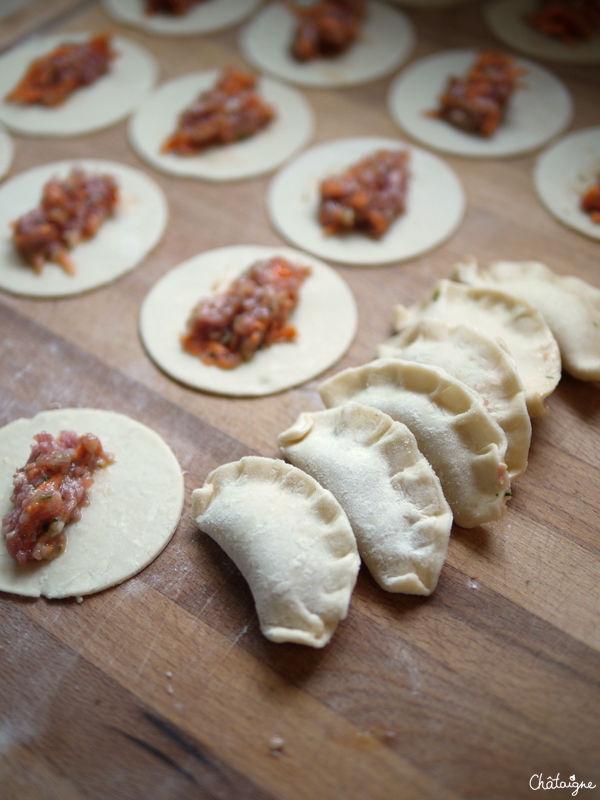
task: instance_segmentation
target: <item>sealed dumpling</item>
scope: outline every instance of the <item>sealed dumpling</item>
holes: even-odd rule
[[[360,367],[346,370],[325,381],[318,389],[326,408],[336,407],[352,400],[377,408],[407,426],[415,436],[419,448],[438,476],[445,496],[452,510],[456,524],[468,528],[501,518],[509,494],[510,482],[505,461],[506,438],[502,430],[486,409],[480,396],[441,368],[397,359],[380,359]]]
[[[506,464],[512,482],[520,477],[526,469],[531,436],[531,423],[527,408],[525,391],[518,374],[514,360],[499,340],[491,338],[478,329],[462,325],[452,325],[433,318],[424,318],[415,322],[378,347],[379,357],[394,357],[441,367],[482,396],[487,409],[503,430],[507,438]]]
[[[548,411],[545,400],[555,389],[561,377],[561,361],[557,343],[547,323],[537,309],[530,302],[494,288],[469,286],[447,280],[438,282],[430,296],[419,305],[408,308],[401,306],[395,307],[395,327],[398,332],[417,319],[431,317],[453,324],[462,324],[477,328],[491,338],[501,338],[515,360],[518,372],[526,391],[528,411],[531,417],[544,416]]]
[[[539,309],[557,340],[565,370],[576,378],[587,381],[600,381],[600,290],[584,281],[572,276],[559,276],[541,262],[494,262],[486,269],[477,266],[475,261],[457,265],[454,278],[466,284],[492,286],[528,301]]]
[[[248,582],[255,601],[261,629],[265,636],[275,642],[293,642],[319,647],[328,643],[340,620],[345,619],[360,564],[356,543],[349,521],[336,499],[310,476],[283,461],[258,457],[244,457],[240,461],[222,465],[209,475],[203,487],[194,491],[192,497],[192,514],[201,530],[210,535],[233,560]]]
[[[414,436],[406,426],[376,409],[354,402],[348,402],[342,406],[319,412],[301,414],[294,425],[278,437],[278,443],[285,456],[295,465],[311,475],[337,498],[347,515],[357,540],[359,552],[379,586],[389,591],[428,595],[435,589],[445,559],[452,522],[452,514],[433,469],[419,450]]]

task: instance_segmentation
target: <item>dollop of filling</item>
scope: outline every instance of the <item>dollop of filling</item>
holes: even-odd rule
[[[600,29],[600,0],[540,0],[537,11],[526,16],[525,20],[529,25],[547,36],[555,38],[569,45],[573,45],[593,38]]]
[[[326,234],[335,234],[355,231],[363,233],[373,238],[381,237],[397,217],[405,211],[409,174],[408,163],[409,155],[407,150],[392,151],[380,150],[353,165],[341,175],[328,178],[321,183],[321,200],[319,212],[319,220]]]
[[[148,15],[159,14],[165,14],[173,16],[180,16],[185,15],[194,5],[207,0],[146,0],[146,12]]]
[[[15,473],[11,498],[14,508],[2,519],[2,528],[8,552],[21,566],[29,561],[52,560],[64,552],[66,540],[65,527],[81,517],[81,508],[89,504],[88,491],[94,482],[93,475],[96,469],[105,467],[114,461],[114,457],[103,450],[100,440],[89,432],[80,437],[72,431],[62,431],[56,439],[50,433],[42,432],[35,436],[28,462]]]
[[[518,84],[518,78],[526,72],[522,69],[517,68],[512,57],[496,51],[486,51],[479,54],[467,74],[462,77],[451,76],[444,91],[439,99],[440,108],[427,112],[429,116],[442,119],[463,131],[485,137],[492,136],[502,121],[507,106],[511,96]]]
[[[359,36],[366,11],[366,0],[324,0],[311,6],[301,6],[291,3],[288,6],[299,19],[299,23],[291,47],[292,56],[297,60],[303,62],[320,58],[334,57],[346,51]]]
[[[193,105],[181,114],[176,132],[163,143],[161,152],[173,152],[183,156],[196,154],[209,147],[228,144],[251,137],[275,118],[275,111],[260,95],[256,89],[256,78],[253,74],[234,67],[228,67],[220,78],[215,88],[202,93]]]
[[[113,213],[118,201],[118,185],[111,175],[90,175],[75,167],[66,179],[53,178],[44,186],[41,204],[12,223],[14,244],[21,255],[39,275],[47,261],[58,263],[68,274],[74,274],[76,269],[67,251],[78,243],[93,237],[104,220]]]
[[[251,359],[257,350],[279,342],[292,341],[297,335],[297,330],[287,321],[298,302],[301,285],[310,273],[309,268],[292,264],[280,256],[255,263],[223,292],[201,300],[193,310],[188,321],[186,331],[181,338],[182,345],[187,352],[200,357],[205,364],[231,369]]]
[[[33,61],[19,83],[5,98],[9,102],[24,104],[40,104],[51,107],[60,105],[77,89],[91,84],[108,71],[112,61],[117,55],[111,45],[112,34],[102,33],[82,43],[64,43],[47,55]]]
[[[585,213],[589,214],[594,223],[600,224],[600,174],[596,182],[596,183],[589,187],[587,191],[583,195],[581,199],[581,208]]]

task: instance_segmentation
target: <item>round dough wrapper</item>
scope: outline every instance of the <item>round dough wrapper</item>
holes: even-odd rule
[[[314,121],[312,109],[303,96],[297,91],[269,78],[259,78],[258,91],[275,108],[276,117],[263,129],[250,138],[227,145],[212,147],[197,155],[189,156],[161,152],[162,144],[176,129],[180,114],[203,92],[213,87],[221,74],[218,70],[211,70],[182,77],[164,84],[146,98],[130,122],[129,137],[132,145],[139,155],[153,167],[169,174],[212,181],[226,181],[243,179],[266,173],[275,169],[307,143],[313,135]]]
[[[289,52],[297,24],[295,15],[282,3],[273,3],[260,12],[240,33],[240,45],[245,58],[259,69],[295,84],[320,88],[348,86],[370,82],[392,73],[409,58],[415,45],[416,37],[412,23],[402,12],[383,3],[372,0],[368,6],[367,16],[360,36],[346,52],[336,57],[305,62],[297,62]]]
[[[14,154],[14,147],[13,142],[10,136],[7,132],[0,128],[0,179],[5,176],[11,166]]]
[[[492,158],[516,156],[539,148],[567,127],[572,117],[572,102],[568,90],[555,76],[540,66],[524,59],[517,59],[517,66],[526,70],[510,99],[502,122],[493,135],[488,138],[461,131],[445,121],[426,115],[439,106],[438,100],[450,76],[462,76],[473,63],[478,51],[473,49],[461,49],[428,56],[412,64],[394,79],[388,92],[388,107],[392,117],[401,128],[418,141],[439,151],[467,157]]]
[[[0,289],[19,295],[40,298],[55,298],[79,294],[112,282],[138,265],[161,239],[167,224],[168,210],[166,199],[160,187],[147,174],[123,164],[97,159],[56,162],[33,169],[8,180],[0,189]],[[75,246],[70,253],[76,268],[76,275],[68,275],[58,264],[47,262],[41,274],[36,274],[17,252],[12,241],[11,222],[40,204],[44,185],[55,176],[65,178],[75,166],[92,173],[110,173],[118,181],[120,198],[115,214],[104,221],[94,237]]]
[[[524,17],[538,8],[538,0],[498,0],[487,5],[484,9],[484,16],[488,26],[499,39],[509,46],[532,57],[566,63],[600,63],[600,32],[591,39],[573,44],[567,44],[558,39],[548,36],[528,25]]]
[[[465,197],[460,181],[453,171],[436,156],[398,140],[372,137],[338,140],[315,146],[284,167],[273,179],[267,192],[267,210],[272,223],[279,233],[292,243],[322,258],[344,264],[358,266],[374,266],[413,258],[438,246],[451,236],[461,223],[465,208]],[[378,241],[360,233],[326,236],[317,218],[320,199],[320,184],[325,177],[339,173],[363,157],[380,149],[407,149],[410,154],[409,167],[410,173],[406,212],[398,217],[383,236]]]
[[[108,72],[89,86],[78,89],[60,106],[23,105],[4,101],[4,97],[14,88],[33,60],[47,54],[65,42],[81,42],[90,38],[90,34],[66,33],[34,40],[0,57],[0,121],[13,131],[23,135],[68,137],[85,134],[111,126],[125,118],[138,106],[144,96],[156,82],[158,67],[154,57],[143,47],[129,40],[116,36],[113,40],[113,47],[118,55],[111,64]]]
[[[148,353],[158,366],[173,378],[195,389],[230,396],[264,396],[304,383],[323,372],[341,358],[352,342],[357,328],[357,310],[355,300],[348,286],[332,268],[302,253],[291,249],[249,245],[239,245],[220,248],[197,255],[169,271],[154,286],[143,302],[140,319],[141,337]],[[201,298],[222,290],[255,262],[278,255],[296,263],[309,266],[312,272],[302,285],[298,305],[289,319],[299,332],[295,340],[276,344],[256,352],[252,360],[230,370],[205,365],[199,357],[187,353],[179,342],[192,309]]]
[[[191,8],[187,14],[181,15],[156,14],[148,15],[145,11],[145,0],[104,0],[104,7],[109,16],[121,23],[142,29],[148,33],[161,36],[191,36],[221,30],[235,25],[250,15],[260,4],[263,0],[208,0]]]
[[[122,414],[96,409],[70,408],[42,412],[30,419],[19,419],[0,429],[0,459],[1,515],[8,513],[13,507],[10,501],[14,474],[29,458],[34,435],[44,431],[56,436],[63,430],[73,430],[80,435],[90,432],[98,436],[105,450],[116,457],[115,463],[94,472],[94,483],[89,492],[90,504],[82,509],[80,520],[68,526],[66,548],[63,554],[50,562],[29,563],[21,567],[9,554],[3,542],[0,547],[0,590],[25,596],[54,598],[87,595],[120,583],[133,576],[155,559],[172,537],[181,515],[184,498],[184,483],[182,471],[174,454],[161,437],[148,427]]]
[[[538,196],[547,209],[561,222],[579,232],[596,239],[600,239],[600,224],[593,222],[590,215],[583,211],[580,206],[581,197],[589,187],[597,181],[600,173],[600,126],[570,133],[552,145],[539,156],[534,169],[534,183]]]

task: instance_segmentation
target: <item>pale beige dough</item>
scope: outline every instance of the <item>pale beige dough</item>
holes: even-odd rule
[[[527,408],[525,390],[517,371],[515,361],[499,340],[494,340],[477,329],[462,325],[452,325],[433,318],[424,318],[417,321],[378,347],[378,355],[383,358],[394,357],[441,367],[481,395],[488,410],[503,430],[507,438],[506,464],[512,482],[520,477],[526,469],[531,438],[531,423]]]
[[[579,232],[594,239],[600,240],[600,224],[592,221],[591,216],[582,210],[580,206],[582,196],[589,187],[597,182],[600,171],[600,127],[593,127],[572,132],[559,139],[540,154],[534,168],[534,185],[539,198],[547,209],[562,223]]]
[[[129,125],[129,140],[139,156],[156,169],[174,175],[211,181],[227,181],[244,179],[272,171],[309,142],[313,134],[314,120],[311,106],[299,91],[266,77],[259,78],[257,89],[268,103],[274,107],[276,116],[267,126],[249,138],[226,145],[211,147],[195,155],[182,156],[172,152],[162,153],[161,148],[166,139],[174,133],[181,113],[192,104],[201,93],[214,87],[221,73],[216,69],[184,76],[163,84],[145,98]]]
[[[267,209],[271,222],[280,234],[291,243],[327,260],[354,266],[374,266],[413,258],[440,245],[454,233],[462,221],[466,202],[462,186],[456,174],[437,156],[398,140],[378,137],[360,137],[332,141],[314,146],[283,167],[272,180],[267,193]],[[380,149],[409,151],[409,170],[410,174],[405,212],[396,219],[381,239],[373,239],[363,234],[325,235],[318,219],[321,183],[325,178],[340,173],[364,157],[373,154]]]
[[[556,388],[561,376],[561,363],[558,345],[548,325],[537,308],[527,301],[495,288],[478,286],[467,286],[448,280],[438,282],[428,297],[419,304],[409,308],[399,305],[395,307],[395,328],[399,332],[419,318],[431,317],[453,324],[463,324],[480,329],[487,336],[501,339],[514,359],[520,379],[525,387],[528,411],[531,417],[543,416],[549,412],[545,400]]]
[[[50,562],[29,563],[21,567],[9,554],[3,541],[0,546],[0,590],[26,596],[56,598],[87,595],[120,583],[136,574],[156,558],[172,537],[181,515],[184,498],[184,483],[181,469],[175,456],[163,439],[151,429],[128,417],[115,412],[96,409],[69,408],[42,412],[30,419],[18,419],[0,429],[0,513],[2,517],[12,509],[11,496],[15,471],[25,465],[30,455],[34,435],[44,431],[56,436],[63,430],[72,430],[81,435],[88,432],[98,436],[104,449],[115,456],[115,463],[94,472],[94,483],[89,492],[90,504],[82,509],[80,519],[67,527],[67,546],[63,554]]]
[[[141,29],[150,34],[162,36],[191,36],[209,33],[236,25],[251,14],[260,4],[262,0],[207,0],[194,6],[184,15],[153,14],[148,16],[145,11],[146,5],[144,0],[103,0],[104,9],[112,18],[121,23]]]
[[[336,57],[299,62],[292,57],[290,49],[297,23],[295,15],[282,3],[272,3],[256,15],[240,33],[240,46],[247,61],[261,70],[295,84],[317,87],[337,87],[360,84],[375,80],[393,72],[410,56],[415,45],[416,37],[412,23],[402,12],[376,0],[368,4],[367,16],[360,36],[347,51]]]
[[[43,165],[16,176],[0,186],[0,289],[19,295],[41,298],[51,298],[75,295],[100,287],[117,279],[138,265],[162,238],[168,219],[168,209],[163,190],[145,173],[124,164],[96,159],[84,159],[75,161],[64,161]],[[69,275],[58,264],[47,262],[41,274],[37,274],[22,258],[13,244],[11,222],[40,205],[44,185],[53,177],[66,178],[73,167],[80,167],[88,173],[110,173],[119,185],[120,199],[115,213],[102,223],[93,239],[82,242],[69,251],[76,268],[76,275]]]
[[[215,249],[198,255],[169,270],[154,286],[143,302],[140,317],[140,332],[147,351],[156,364],[173,378],[195,389],[232,396],[258,396],[272,394],[308,381],[332,366],[347,350],[354,338],[357,325],[357,310],[355,300],[347,284],[334,270],[318,260],[296,250],[255,245],[241,245]],[[280,255],[291,262],[310,267],[311,273],[301,286],[299,303],[289,319],[298,331],[297,339],[258,350],[251,361],[242,363],[232,371],[205,365],[200,358],[184,351],[179,341],[193,307],[203,298],[223,289],[257,261]]]
[[[155,82],[158,74],[158,66],[153,56],[143,46],[118,36],[113,37],[113,47],[117,54],[107,73],[90,85],[76,90],[61,106],[47,107],[39,105],[23,105],[5,101],[5,96],[14,88],[33,60],[49,53],[62,43],[86,41],[91,34],[65,33],[41,38],[34,38],[0,57],[0,122],[16,133],[33,136],[72,136],[85,134],[114,125],[134,111]]]
[[[390,592],[429,595],[435,589],[445,559],[452,522],[452,513],[444,497],[439,480],[418,447],[414,436],[406,426],[380,411],[358,403],[349,402],[339,407],[320,412],[302,414],[292,426],[278,436],[278,443],[286,459],[313,477],[334,495],[347,514],[357,540],[360,555],[381,587]]]
[[[537,0],[496,0],[483,8],[486,22],[493,33],[508,46],[535,58],[566,63],[600,63],[600,32],[590,40],[568,44],[534,29],[523,19],[525,15],[535,10],[539,5]]]
[[[442,369],[428,365],[391,358],[377,360],[358,368],[348,369],[333,376],[320,385],[319,392],[326,408],[338,407],[351,400],[376,408],[406,425],[415,436],[418,447],[437,474],[457,525],[468,528],[501,518],[511,485],[505,461],[507,442],[502,429],[492,418],[479,395]]]
[[[276,642],[293,642],[320,648],[327,644],[340,621],[346,617],[360,562],[355,539],[347,517],[336,499],[307,474],[283,461],[258,457],[246,457],[237,462],[223,465],[209,475],[203,487],[193,491],[191,513],[201,530],[209,535],[225,550],[248,582],[254,598],[262,632],[269,639]]]
[[[496,287],[517,297],[526,299],[540,311],[548,324],[558,344],[564,370],[580,380],[600,381],[600,290],[584,281],[575,277],[557,275],[544,264],[532,261],[522,262],[511,262],[499,261],[491,264],[485,269],[477,266],[476,261],[457,265],[454,277],[467,284]]]
[[[462,76],[472,64],[478,51],[473,49],[460,49],[429,55],[411,64],[394,79],[388,93],[388,107],[392,117],[398,126],[419,142],[442,152],[469,157],[486,158],[507,157],[526,153],[539,148],[567,127],[572,117],[572,103],[570,95],[563,83],[546,69],[526,59],[517,59],[517,66],[525,69],[526,73],[511,96],[502,122],[491,137],[482,137],[456,128],[444,120],[426,114],[438,107],[438,97],[443,93],[449,76]]]

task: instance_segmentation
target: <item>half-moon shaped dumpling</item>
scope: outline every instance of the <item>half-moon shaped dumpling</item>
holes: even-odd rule
[[[430,296],[421,303],[410,308],[397,305],[395,309],[395,327],[398,332],[417,319],[425,317],[433,317],[452,324],[462,324],[477,328],[490,337],[501,339],[515,360],[518,372],[526,391],[528,411],[531,417],[543,416],[549,412],[544,399],[555,390],[561,375],[561,363],[558,345],[547,323],[537,309],[528,301],[491,287],[468,286],[448,280],[438,282]]]
[[[456,265],[454,278],[466,284],[491,286],[527,300],[539,309],[557,340],[565,370],[576,378],[587,381],[600,381],[600,290],[575,276],[559,276],[541,262],[495,262],[486,269],[479,268],[475,261]]]
[[[527,407],[525,390],[518,374],[514,360],[499,340],[490,338],[478,329],[462,325],[452,325],[432,318],[424,318],[417,321],[378,347],[379,357],[394,357],[441,367],[481,395],[488,410],[503,430],[507,438],[506,464],[512,482],[520,477],[526,469],[532,429]]]
[[[452,514],[433,469],[418,449],[415,437],[405,425],[375,409],[358,403],[348,402],[342,406],[319,412],[301,414],[293,426],[278,436],[278,443],[286,458],[312,476],[336,497],[346,512],[357,540],[359,552],[378,584],[387,591],[429,595],[435,588],[445,559],[452,522]]]
[[[233,560],[248,582],[255,601],[261,629],[265,636],[275,642],[294,642],[320,648],[328,643],[340,620],[345,619],[360,564],[356,543],[349,521],[336,499],[310,476],[281,460],[246,456],[239,461],[223,465],[210,473],[203,487],[192,493],[192,514],[201,530],[210,535]]]
[[[407,426],[415,436],[419,449],[430,463],[440,480],[444,494],[453,512],[455,523],[467,529],[502,517],[509,492],[510,482],[505,462],[506,438],[501,428],[492,418],[478,394],[440,368],[398,359],[381,359],[357,368],[348,369],[325,381],[318,389],[324,404],[329,408],[354,400],[381,410]]]

